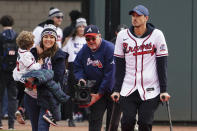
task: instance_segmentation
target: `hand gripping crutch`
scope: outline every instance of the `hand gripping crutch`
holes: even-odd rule
[[[174,131],[173,130],[172,122],[170,109],[169,102],[169,101],[166,101],[166,104],[168,115],[170,127],[170,131]],[[165,96],[162,96],[162,99],[165,100]]]
[[[113,105],[112,110],[110,121],[108,131],[117,131],[120,119],[121,111],[120,112],[120,107],[119,103],[118,103],[114,101]],[[119,97],[115,95],[114,98],[115,99],[117,99]]]

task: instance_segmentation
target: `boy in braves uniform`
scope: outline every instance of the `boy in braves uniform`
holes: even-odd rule
[[[136,113],[138,113],[138,119],[139,131],[152,131],[152,124],[154,117],[154,113],[159,105],[160,101],[169,101],[170,96],[167,92],[167,61],[168,51],[165,39],[163,34],[161,30],[157,29],[151,24],[147,23],[149,16],[149,12],[147,8],[142,5],[138,5],[132,10],[128,13],[130,14],[132,19],[132,26],[128,29],[119,32],[116,42],[114,54],[116,61],[116,74],[115,76],[116,80],[115,87],[115,91],[111,96],[114,101],[120,100],[120,104],[122,109],[123,114],[121,124],[122,131],[134,131],[134,127],[136,120]],[[118,99],[114,99],[114,95],[118,95]]]
[[[18,102],[18,108],[15,114],[17,122],[21,124],[25,124],[25,118],[24,120],[25,113],[24,104],[23,104],[25,85],[25,81],[26,80],[22,79],[22,75],[23,75],[33,70],[37,70],[41,69],[43,62],[43,61],[41,58],[37,63],[33,55],[30,51],[34,43],[34,34],[33,36],[32,32],[26,31],[22,31],[17,38],[16,41],[19,48],[18,51],[18,55],[15,68],[13,71],[13,77],[16,82],[18,91],[18,96],[17,94]]]
[[[111,92],[114,84],[115,68],[114,58],[113,54],[114,50],[114,46],[112,43],[101,38],[101,33],[100,35],[98,28],[94,25],[90,25],[85,28],[84,34],[85,33],[87,44],[83,46],[83,47],[79,52],[76,57],[74,63],[74,74],[79,83],[82,82],[86,85],[86,80],[94,80],[96,81],[95,86],[91,88],[92,92],[91,96],[92,96],[90,104],[81,106],[82,107],[89,107],[91,114],[90,112],[89,119],[89,131],[101,131],[103,116],[106,109],[107,109],[106,131],[108,130],[110,118],[111,114],[112,104],[113,103],[110,97]]]

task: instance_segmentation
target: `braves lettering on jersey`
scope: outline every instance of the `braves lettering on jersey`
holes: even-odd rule
[[[113,56],[114,49],[114,45],[110,42],[102,39],[101,45],[100,45],[99,49],[94,52],[87,46],[87,44],[83,46],[83,47],[78,53],[74,62],[74,73],[77,80],[83,79],[90,80],[95,80],[96,82],[94,86],[95,89],[98,89],[98,92],[102,94],[106,92],[111,92],[113,88],[114,84],[115,65],[114,60],[114,54]]]
[[[100,60],[91,60],[89,57],[87,60],[87,66],[90,65],[95,66],[99,68],[103,68],[103,66]]]
[[[150,34],[143,38],[138,38],[133,35],[130,31],[131,30],[127,29],[120,32],[119,33],[117,37],[115,48],[114,56],[121,58],[125,58],[126,64],[126,71],[121,90],[120,94],[123,96],[128,96],[135,91],[138,90],[139,93],[142,100],[145,100],[153,98],[157,96],[160,92],[159,82],[158,79],[156,65],[156,57],[166,56],[168,55],[168,51],[165,39],[163,34],[160,30],[156,29],[153,30]]]

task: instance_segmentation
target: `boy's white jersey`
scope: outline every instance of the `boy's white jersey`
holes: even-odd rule
[[[114,56],[121,58],[125,58],[126,64],[125,76],[123,82],[121,90],[120,95],[125,96],[127,96],[131,94],[137,89],[139,93],[142,100],[145,100],[150,99],[155,97],[160,93],[160,89],[157,72],[156,65],[156,57],[166,56],[168,55],[168,51],[165,39],[163,34],[161,30],[155,29],[154,28],[153,32],[144,38],[138,38],[133,35],[132,34],[129,29],[125,29],[118,33],[115,46]]]
[[[33,55],[30,51],[24,50],[23,50],[19,48],[18,51],[18,55],[15,69],[13,71],[13,77],[15,81],[21,81],[22,83],[21,79],[22,75],[26,74],[26,73],[31,71],[33,70],[37,70],[41,69],[41,64],[37,63],[36,62],[36,61]]]

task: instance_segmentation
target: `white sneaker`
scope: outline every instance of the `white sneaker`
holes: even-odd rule
[[[10,130],[15,130],[17,129],[11,128],[7,129]]]

